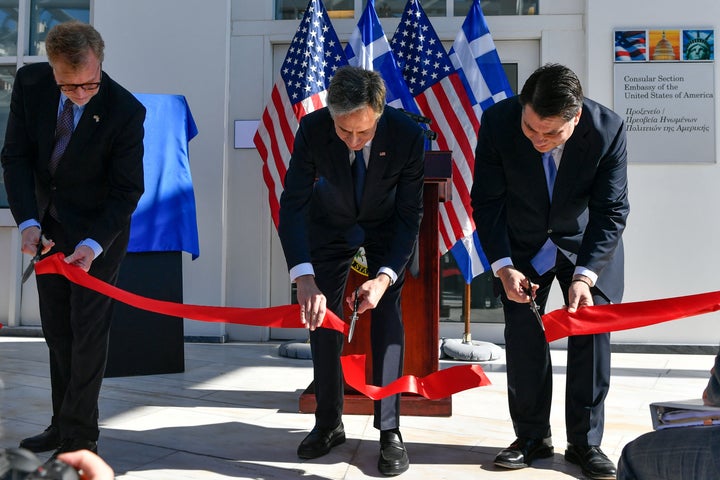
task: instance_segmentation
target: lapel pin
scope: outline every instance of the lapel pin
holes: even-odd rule
[[[379,151],[379,156],[382,157],[386,156],[386,152],[385,151],[381,151],[380,153]]]
[[[93,118],[96,123],[99,123],[100,119],[101,118],[97,115],[93,115]]]

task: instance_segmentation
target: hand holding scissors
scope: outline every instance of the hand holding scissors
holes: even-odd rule
[[[22,283],[25,283],[29,278],[33,272],[35,264],[38,262],[43,254],[48,252],[54,245],[54,242],[41,234],[37,243],[36,248],[36,252],[31,259],[29,264],[24,271],[22,277]]]

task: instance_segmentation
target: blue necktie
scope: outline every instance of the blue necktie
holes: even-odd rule
[[[557,247],[549,237],[538,252],[531,260],[531,264],[539,275],[543,275],[555,266],[557,254]],[[551,152],[542,153],[542,158],[545,172],[546,182],[549,194],[550,200],[552,199],[554,183],[557,172],[557,168]]]
[[[555,266],[557,254],[557,247],[549,237],[538,252],[531,260],[531,264],[539,275],[543,275]]]
[[[542,158],[545,172],[546,181],[550,198],[552,200],[553,189],[555,178],[556,178],[557,170],[554,159],[551,152],[547,152],[542,154]]]
[[[354,182],[354,189],[356,206],[359,210],[363,193],[366,174],[366,167],[363,155],[363,149],[355,151],[355,159],[352,166],[352,170]]]

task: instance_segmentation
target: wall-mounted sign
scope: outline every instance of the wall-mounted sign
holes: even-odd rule
[[[257,130],[259,120],[235,120],[234,125],[234,148],[239,149],[250,149],[255,148],[253,138]]]
[[[708,163],[716,161],[715,130],[714,29],[667,29],[645,30],[635,29],[631,30],[616,30],[614,37],[615,62],[614,67],[614,110],[624,118],[628,139],[629,161],[649,163]]]

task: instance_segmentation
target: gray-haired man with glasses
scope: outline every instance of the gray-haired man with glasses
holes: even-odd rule
[[[143,146],[145,109],[132,95],[103,72],[104,41],[92,26],[77,22],[69,22],[52,27],[46,38],[46,48],[49,62],[27,65],[18,70],[13,88],[5,142],[1,157],[10,208],[21,232],[22,253],[34,256],[39,248],[44,254],[63,253],[67,262],[106,282],[114,284],[128,244],[130,218],[143,191]],[[42,328],[49,349],[53,413],[50,425],[43,433],[22,440],[20,446],[35,452],[55,450],[55,454],[84,449],[97,452],[98,428],[98,398],[105,367],[111,314],[111,300],[71,283],[59,275],[40,275],[37,280]]]

